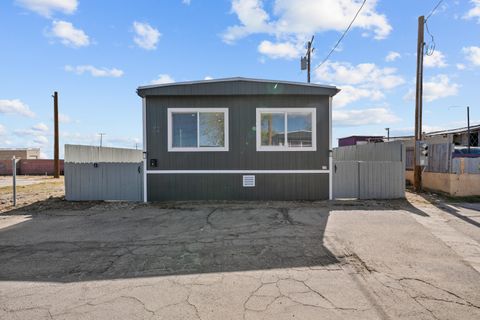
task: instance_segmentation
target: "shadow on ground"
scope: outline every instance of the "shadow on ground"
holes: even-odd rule
[[[382,201],[298,202],[184,202],[149,204],[86,202],[68,202],[58,199],[49,199],[23,208],[5,213],[10,225],[0,229],[0,280],[65,282],[140,277],[301,267],[325,266],[339,261],[324,245],[324,233],[331,210],[406,210],[416,214],[426,215],[404,200]]]

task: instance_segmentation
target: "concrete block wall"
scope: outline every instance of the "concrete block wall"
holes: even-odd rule
[[[446,173],[424,172],[422,174],[422,187],[427,190],[444,192],[453,196],[480,196],[480,174],[462,174]],[[405,171],[405,178],[413,184],[413,171]]]

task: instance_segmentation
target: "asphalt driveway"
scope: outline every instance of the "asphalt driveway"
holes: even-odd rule
[[[478,319],[480,315],[480,274],[463,254],[435,235],[424,222],[435,216],[429,214],[430,207],[402,201],[327,202],[309,203],[175,203],[156,205],[113,203],[68,203],[57,200],[50,200],[0,215],[0,319],[320,319]]]

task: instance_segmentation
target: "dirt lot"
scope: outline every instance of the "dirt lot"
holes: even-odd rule
[[[63,177],[56,179],[50,176],[17,176],[17,208],[21,207],[50,198],[64,197],[64,188]],[[0,176],[0,213],[13,209],[12,178],[11,176]]]
[[[5,209],[0,218],[0,319],[371,319],[480,319],[480,246],[473,236],[478,235],[478,211],[470,208],[468,212],[458,205],[449,211],[441,207],[452,205],[409,193],[408,200],[328,202],[205,202],[141,204],[115,202],[68,203],[59,198],[53,198],[13,210]]]

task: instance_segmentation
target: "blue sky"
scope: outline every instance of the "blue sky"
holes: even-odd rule
[[[0,4],[0,36],[2,43],[0,54],[0,147],[41,147],[45,157],[52,155],[52,94],[56,89],[59,93],[61,120],[61,143],[99,144],[98,132],[105,132],[104,145],[127,147],[141,146],[141,101],[135,92],[137,86],[145,84],[237,76],[298,81],[306,81],[306,73],[299,70],[299,58],[304,52],[304,42],[315,34],[313,65],[317,66],[331,49],[361,4],[359,0],[189,0],[140,0],[136,1],[92,0],[2,0]],[[313,82],[336,85],[344,90],[334,99],[334,138],[355,134],[383,135],[387,126],[393,135],[411,134],[413,126],[414,102],[411,98],[414,87],[417,22],[418,15],[427,15],[436,4],[436,0],[368,1],[351,30],[327,62],[312,72]],[[424,123],[426,131],[465,125],[465,109],[448,107],[470,105],[472,122],[480,122],[479,90],[480,62],[480,0],[451,1],[445,0],[428,21],[429,30],[434,35],[436,48],[433,56],[426,57],[425,69]],[[427,45],[431,43],[430,37],[426,34]]]

